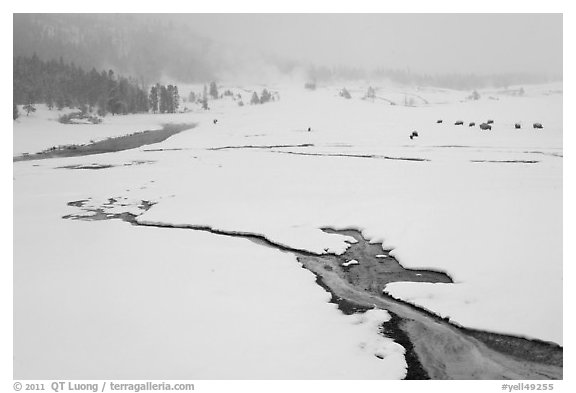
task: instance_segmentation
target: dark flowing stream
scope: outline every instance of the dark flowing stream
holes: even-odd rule
[[[188,129],[194,128],[196,124],[167,124],[160,130],[154,130],[144,131],[122,136],[107,139],[87,144],[55,146],[44,151],[33,154],[26,154],[19,156],[13,158],[13,162],[65,157],[74,157],[115,152],[137,148],[142,146],[161,142],[176,134]]]

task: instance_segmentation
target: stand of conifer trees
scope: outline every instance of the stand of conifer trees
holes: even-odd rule
[[[121,114],[144,112],[148,112],[148,95],[138,82],[133,79],[115,75],[112,70],[99,72],[94,68],[88,72],[73,64],[67,64],[60,60],[41,61],[37,56],[27,57],[18,56],[13,59],[13,92],[14,104],[21,105],[33,105],[39,103],[45,103],[50,108],[62,109],[66,107],[79,109],[84,112],[97,111],[102,117],[108,113]]]
[[[178,91],[178,87],[175,85],[171,85],[165,86],[158,83],[151,87],[149,95],[149,106],[153,113],[176,113],[179,107],[180,97]]]

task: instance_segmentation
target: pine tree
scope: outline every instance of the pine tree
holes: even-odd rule
[[[169,113],[174,113],[174,101],[173,103],[174,94],[173,96],[174,86],[170,84],[170,85],[167,86],[166,91],[166,111]]]
[[[344,88],[340,91],[339,95],[344,98],[347,99],[351,99],[351,96],[349,92],[346,88]]]
[[[272,97],[271,93],[266,89],[263,89],[260,99],[260,103],[265,103],[271,101]]]
[[[26,104],[23,108],[26,112],[27,117],[31,111],[32,113],[36,111],[36,108],[30,103],[31,104]]]
[[[250,102],[252,105],[256,104],[260,104],[260,100],[257,93],[255,92],[254,91]]]
[[[202,107],[204,110],[208,110],[209,109],[208,104],[208,94],[206,85],[204,85],[202,99]]]
[[[114,95],[109,99],[108,104],[108,110],[113,114],[111,115],[121,114],[125,114],[125,104],[118,96]]]
[[[215,82],[211,82],[210,85],[210,96],[214,99],[218,99],[219,97],[219,95],[216,83]]]
[[[49,110],[52,110],[54,107],[54,100],[52,96],[50,94],[46,96],[46,104]]]
[[[148,112],[149,106],[148,97],[145,91],[144,90],[139,88],[137,91],[137,111],[140,112]]]
[[[375,97],[375,89],[370,86],[369,86],[366,93],[364,97],[366,99],[374,99]]]
[[[23,106],[23,110],[26,111],[26,115],[28,116],[31,111],[32,113],[36,111],[36,109],[33,104],[34,103],[33,96],[31,93],[28,96],[27,104]]]
[[[157,113],[159,110],[159,96],[158,85],[153,85],[151,88],[149,98],[150,106],[153,112],[153,113]]]
[[[160,103],[159,105],[160,113],[165,113],[169,110],[168,103],[169,105],[168,99],[168,95],[166,87],[164,85],[160,85]]]
[[[173,109],[174,109],[173,113],[175,113],[177,112],[179,108],[180,98],[178,90],[178,88],[175,84],[174,86],[173,91]]]
[[[108,101],[106,105],[107,109],[112,115],[119,114],[123,114],[126,112],[125,107],[125,102],[122,101],[122,96],[123,90],[120,85],[120,84],[114,77],[113,71],[111,69],[108,73],[108,84],[109,88]]]

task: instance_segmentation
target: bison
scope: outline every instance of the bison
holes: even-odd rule
[[[440,124],[444,121],[442,120],[436,120],[438,121],[435,123]]]
[[[492,120],[487,120],[486,124],[492,124],[495,122]]]
[[[455,124],[456,125],[463,125],[463,121],[459,120],[460,121],[456,121]]]
[[[469,127],[474,127],[475,126],[475,122],[470,122],[469,125]]]
[[[534,123],[533,126],[534,129],[543,129],[543,127],[541,123]]]
[[[216,119],[214,119],[213,122],[213,124],[217,124],[218,120]]]
[[[483,130],[491,130],[492,126],[486,123],[482,123],[481,125],[480,123],[480,128]]]
[[[515,123],[515,129],[521,129],[521,124],[519,123]]]

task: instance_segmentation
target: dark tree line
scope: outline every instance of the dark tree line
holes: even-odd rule
[[[155,113],[175,113],[178,111],[180,99],[177,85],[171,85],[165,86],[158,83],[151,87],[149,95],[149,105],[151,110]]]
[[[44,103],[51,109],[75,108],[79,108],[82,112],[91,112],[96,110],[101,117],[108,113],[121,114],[144,112],[148,111],[148,97],[146,91],[133,79],[115,75],[112,70],[99,72],[94,68],[87,72],[73,63],[67,64],[60,60],[41,61],[37,56],[28,57],[18,56],[13,59],[13,98],[15,104],[24,105],[33,105],[39,103]]]

